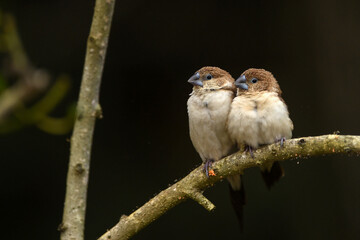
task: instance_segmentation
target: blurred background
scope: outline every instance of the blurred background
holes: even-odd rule
[[[122,214],[129,214],[174,181],[185,176],[201,162],[189,139],[186,102],[192,87],[186,80],[202,66],[217,66],[227,70],[236,78],[249,67],[264,68],[272,72],[279,81],[295,127],[293,137],[311,136],[334,133],[359,135],[360,73],[360,2],[355,0],[343,2],[335,1],[308,0],[299,2],[254,0],[250,1],[219,0],[199,1],[154,1],[125,0],[117,1],[104,71],[100,97],[104,118],[97,121],[92,154],[85,233],[86,239],[96,239],[117,222]],[[1,199],[2,239],[59,239],[57,228],[62,220],[62,216],[74,105],[78,96],[87,41],[95,1],[46,0],[1,0],[0,81],[0,100],[4,99],[4,94],[15,93],[22,97],[0,118]],[[247,169],[244,177],[247,199],[244,220],[244,233],[240,234],[236,217],[232,211],[226,182],[219,183],[204,193],[217,207],[213,213],[208,212],[195,202],[188,201],[176,207],[136,235],[135,239],[360,239],[360,158],[344,156],[333,156],[287,161],[283,163],[287,175],[269,192],[262,181],[259,169]],[[24,51],[17,52],[21,43]],[[0,102],[0,107],[9,106]]]

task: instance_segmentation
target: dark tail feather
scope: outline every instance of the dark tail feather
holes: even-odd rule
[[[282,167],[279,162],[274,162],[272,166],[270,171],[268,171],[266,170],[261,172],[262,174],[262,176],[269,190],[274,184],[274,183],[280,180],[280,178],[284,176],[284,172]]]
[[[230,195],[230,199],[234,210],[238,219],[240,230],[242,233],[243,231],[243,206],[244,206],[246,201],[245,197],[245,193],[243,184],[242,177],[241,178],[241,188],[240,190],[236,190],[232,189],[231,185],[229,184]]]

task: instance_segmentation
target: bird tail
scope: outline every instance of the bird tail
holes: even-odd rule
[[[280,178],[284,176],[284,171],[282,167],[279,162],[275,161],[269,168],[262,169],[261,173],[264,181],[269,190],[275,183],[276,182],[280,180]]]
[[[245,205],[246,201],[244,188],[243,184],[242,177],[241,175],[237,175],[235,176],[231,176],[227,178],[230,184],[229,185],[230,197],[231,203],[238,219],[239,227],[240,227],[240,231],[243,232],[243,206]]]

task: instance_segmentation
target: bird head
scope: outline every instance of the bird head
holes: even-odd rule
[[[259,69],[251,68],[242,73],[242,74],[235,82],[236,87],[238,88],[237,93],[237,95],[248,92],[249,93],[255,93],[265,91],[274,92],[278,94],[280,97],[281,93],[281,90],[275,78],[272,74],[272,73],[263,69]]]
[[[187,81],[193,85],[194,92],[195,91],[214,91],[223,89],[226,90],[230,90],[235,91],[234,79],[232,77],[228,72],[217,67],[204,67],[194,73],[194,75]]]

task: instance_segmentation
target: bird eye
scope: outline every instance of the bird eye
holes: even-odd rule
[[[207,81],[208,80],[212,79],[212,75],[210,74],[209,73],[206,77]]]
[[[255,83],[259,80],[255,78],[251,79],[252,84],[253,83]]]

